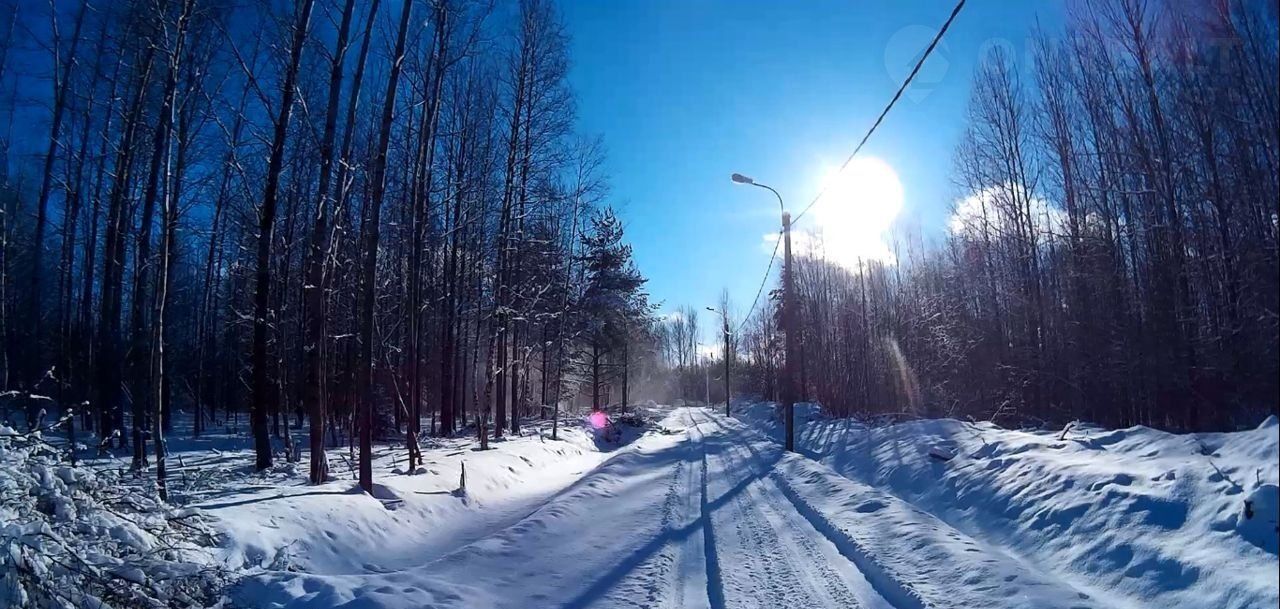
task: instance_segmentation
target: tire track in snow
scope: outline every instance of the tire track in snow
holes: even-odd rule
[[[660,556],[660,571],[650,579],[648,602],[642,606],[669,609],[711,609],[710,604],[703,533],[694,529],[701,528],[701,472],[694,461],[700,461],[700,438],[694,442],[694,431],[686,433],[686,457],[677,463],[665,498],[662,519],[662,531],[673,538],[664,548]]]
[[[800,565],[803,572],[818,575],[807,580],[815,594],[825,598],[827,607],[853,607],[865,605],[872,607],[890,607],[889,602],[872,590],[863,573],[796,511],[785,507],[790,505],[772,479],[767,477],[746,490],[755,498],[753,503],[778,534],[793,564]],[[859,599],[866,599],[871,602],[863,603]],[[854,594],[856,589],[862,594]]]
[[[825,607],[811,593],[811,588],[797,572],[796,566],[789,561],[780,538],[755,507],[751,505],[745,489],[733,498],[732,502],[736,536],[741,545],[737,558],[742,568],[734,569],[739,585],[730,587],[745,598],[735,599],[734,606],[762,607]]]
[[[776,516],[771,518],[759,489],[767,472],[763,464],[722,454],[716,458],[732,487],[726,492],[727,504],[721,507],[730,509],[733,534],[726,538],[725,548],[734,548],[735,568],[730,575],[727,590],[734,593],[725,603],[730,606],[767,607],[859,607],[858,600],[844,584],[844,580],[834,569],[822,562],[823,555],[817,551],[806,557],[796,546],[796,539],[811,533],[782,526]],[[725,434],[718,434],[719,444],[731,451],[736,444]]]
[[[652,494],[653,518],[642,532],[649,541],[632,554],[633,560],[625,559],[615,567],[615,576],[601,578],[596,584],[606,586],[597,592],[580,594],[561,607],[567,609],[609,608],[614,609],[723,609],[723,604],[715,605],[711,597],[716,593],[716,575],[708,576],[707,563],[717,561],[718,557],[707,558],[702,508],[705,483],[700,429],[686,412],[675,411],[673,417],[686,422],[686,433],[672,449],[679,458],[663,469],[661,475],[649,478],[662,486]]]
[[[700,452],[700,441],[695,443],[692,431],[687,431],[685,440],[687,444],[687,458],[680,462],[683,483],[678,486],[679,498],[677,519],[672,525],[672,530],[688,532],[675,543],[675,565],[668,584],[672,594],[665,606],[669,609],[710,609],[705,554],[706,550],[703,535],[693,529],[702,526],[701,515],[701,480],[694,482],[699,473],[695,460]]]
[[[899,609],[924,609],[925,605],[918,592],[891,575],[879,564],[878,560],[865,551],[860,545],[837,532],[837,527],[802,498],[798,494],[788,481],[781,477],[776,470],[771,468],[768,475],[769,481],[791,505],[795,514],[802,517],[817,532],[836,548],[840,555],[863,576],[878,596],[888,604]],[[765,459],[746,437],[741,442],[734,442],[750,451],[754,463],[763,464]],[[735,432],[715,417],[707,417],[727,435]],[[749,434],[752,430],[744,430]]]
[[[719,553],[709,507],[708,492],[708,460],[704,434],[692,414],[691,410],[686,409],[685,413],[690,422],[689,440],[692,441],[696,434],[696,443],[701,456],[701,471],[699,513],[698,519],[702,531],[703,553],[705,557],[706,592],[709,606],[713,609],[726,609],[723,581],[719,561]]]
[[[666,585],[676,567],[681,551],[679,542],[665,544],[662,550],[638,569],[641,573],[637,580],[645,582],[644,591],[644,601],[637,604],[641,607],[650,608],[659,606],[665,595]],[[678,527],[679,513],[679,503],[683,496],[681,487],[689,485],[686,461],[682,459],[673,466],[661,512],[659,535],[666,535]],[[623,594],[611,594],[610,596],[628,596],[624,590]]]
[[[672,609],[683,609],[686,605],[684,588],[680,584],[682,579],[681,575],[688,552],[688,540],[677,540],[668,545],[664,552],[667,559],[667,568],[662,578],[653,580],[655,594],[650,597],[657,600],[663,589],[667,590],[668,597],[663,605]],[[686,514],[688,489],[692,486],[688,460],[681,460],[676,466],[676,474],[667,498],[670,505],[670,512],[664,515],[663,531],[669,533],[678,531],[684,524]]]
[[[698,459],[698,444],[692,441],[694,432],[690,431],[680,445],[681,456],[669,469],[658,515],[653,542],[660,544],[660,548],[642,561],[612,586],[602,599],[590,605],[644,609],[709,609],[705,586],[706,576],[704,564],[702,534],[696,529],[702,525],[699,518],[700,484],[696,463]]]

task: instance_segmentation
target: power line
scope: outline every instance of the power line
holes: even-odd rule
[[[918,73],[927,59],[949,28],[967,0],[959,0],[942,26],[923,53],[917,63],[873,124],[841,166],[839,172],[843,172],[869,139]],[[783,237],[782,231],[780,231],[766,271],[750,308],[733,334],[738,335],[750,318],[758,303],[769,276]],[[830,187],[829,182],[800,213],[792,220],[792,224],[798,221],[817,203]]]
[[[750,308],[734,332],[734,336],[738,336],[743,328],[746,324],[757,305],[764,288],[768,281],[773,263],[776,259],[778,250],[783,238],[783,234],[780,230],[775,241],[775,246],[765,273],[761,281],[760,285]]]
[[[906,79],[852,152],[840,167],[839,173],[843,172],[869,139],[915,77],[931,53],[940,41],[964,5],[966,0],[959,0],[948,18],[929,45]],[[829,181],[808,206],[807,206],[794,218],[793,223],[800,220],[821,198],[831,186]]]

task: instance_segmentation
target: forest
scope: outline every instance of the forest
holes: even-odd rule
[[[175,410],[190,412],[191,435],[218,425],[253,430],[259,470],[302,453],[294,432],[307,424],[311,481],[326,480],[325,446],[359,445],[361,486],[372,487],[369,457],[372,438],[403,437],[414,469],[419,434],[450,434],[469,426],[483,441],[518,432],[522,416],[558,417],[558,405],[580,398],[590,407],[625,401],[629,363],[640,360],[652,312],[619,219],[608,205],[601,139],[574,131],[574,98],[566,83],[567,37],[553,3],[537,0],[503,5],[471,0],[360,2],[355,0],[237,3],[200,0],[93,3],[87,1],[8,5],[0,78],[21,84],[10,89],[3,154],[0,325],[4,347],[0,376],[11,403],[53,401],[67,430],[103,450],[129,447],[135,471],[154,464],[163,491],[165,441]]]
[[[47,410],[102,450],[129,448],[134,468],[164,470],[164,439],[175,412],[189,413],[191,435],[216,425],[252,430],[259,469],[302,457],[297,431],[307,429],[312,482],[327,479],[325,448],[345,445],[367,456],[374,438],[403,437],[413,470],[421,437],[471,430],[480,442],[518,432],[522,416],[559,419],[562,410],[622,406],[644,398],[724,401],[724,393],[778,400],[784,366],[782,296],[776,277],[743,315],[725,293],[716,307],[686,306],[659,316],[610,202],[603,140],[576,130],[567,33],[552,1],[357,2],[353,0],[125,2],[101,6],[70,0],[40,7],[9,3],[0,61],[7,125],[0,161],[0,326],[4,347],[0,376],[10,412]],[[824,257],[819,233],[797,255],[794,267],[798,399],[819,402],[833,415],[977,418],[1020,426],[1080,420],[1181,430],[1231,429],[1277,411],[1280,142],[1276,13],[1272,4],[1242,1],[1156,10],[1141,1],[1072,4],[1066,32],[1032,32],[1026,57],[996,46],[974,72],[965,127],[950,169],[958,196],[942,237],[901,228],[893,234],[894,258],[844,266]],[[372,485],[367,459],[361,459],[361,485]]]
[[[974,418],[1010,425],[1062,424],[1077,419],[1113,426],[1146,425],[1175,430],[1228,430],[1253,425],[1280,406],[1280,256],[1276,247],[1280,214],[1280,94],[1276,3],[1271,2],[1167,3],[1121,0],[1069,3],[1066,32],[1033,32],[1026,57],[996,45],[974,72],[963,139],[956,144],[952,172],[958,192],[946,236],[936,240],[906,229],[894,232],[892,264],[869,260],[852,269],[824,259],[820,234],[813,247],[799,255],[794,267],[799,397],[841,414]],[[741,380],[750,391],[777,398],[784,356],[777,288],[734,340],[748,368]]]
[[[0,607],[564,608],[723,607],[900,609],[905,607],[1250,609],[1280,604],[1280,71],[1280,4],[1273,0],[1152,0],[811,2],[518,0],[0,0]],[[831,199],[789,190],[834,141],[846,158]],[[924,35],[902,79],[887,65],[893,28]],[[849,209],[888,183],[898,200],[831,218],[817,204]],[[914,77],[948,56],[957,69],[928,96]],[[777,190],[733,170],[778,176]],[[999,37],[1027,25],[1024,47]],[[856,147],[844,135],[870,126]]]

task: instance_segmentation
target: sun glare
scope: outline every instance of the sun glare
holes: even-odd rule
[[[801,238],[797,249],[802,253],[826,258],[851,269],[857,269],[859,264],[874,261],[893,263],[895,259],[888,242],[888,234],[903,206],[904,191],[896,172],[888,163],[877,157],[856,157],[842,172],[829,172],[826,192],[812,210],[812,222],[809,226],[799,225],[797,234],[810,233]]]

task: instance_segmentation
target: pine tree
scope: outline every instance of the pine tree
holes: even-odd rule
[[[643,326],[650,312],[646,296],[642,289],[646,280],[639,274],[633,262],[631,246],[623,242],[623,226],[611,209],[607,208],[591,219],[591,229],[583,238],[583,253],[580,259],[586,270],[586,285],[579,304],[581,328],[579,334],[584,342],[583,351],[588,362],[591,378],[593,410],[601,410],[600,386],[611,370],[607,363],[617,350],[624,348],[633,328]]]

